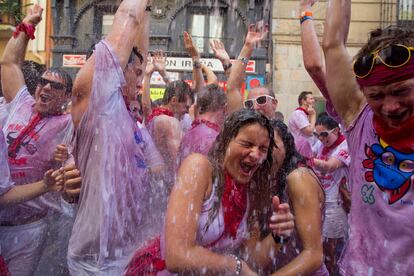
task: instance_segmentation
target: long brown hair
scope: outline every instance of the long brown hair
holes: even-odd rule
[[[223,164],[226,151],[230,141],[238,135],[240,129],[245,126],[254,124],[258,124],[267,130],[269,137],[269,148],[266,159],[257,170],[252,177],[252,182],[256,185],[249,185],[249,193],[259,194],[269,190],[269,177],[272,164],[272,151],[274,144],[274,134],[273,129],[268,119],[256,111],[248,109],[242,109],[231,114],[224,123],[224,127],[216,139],[209,153],[208,158],[213,168],[213,185],[216,185],[215,190],[215,201],[212,208],[209,213],[208,222],[205,229],[206,232],[209,226],[217,215],[220,205],[224,189],[224,171]],[[253,209],[257,206],[251,206]],[[251,198],[255,198],[254,194]]]

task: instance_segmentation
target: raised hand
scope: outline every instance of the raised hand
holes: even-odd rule
[[[259,24],[250,24],[248,28],[248,32],[245,39],[245,45],[248,45],[252,47],[255,47],[256,43],[260,43],[261,42],[267,37],[269,29],[267,23],[265,26],[261,27],[260,28]]]
[[[148,53],[147,62],[145,69],[145,74],[148,75],[152,75],[152,74],[155,70],[155,65],[154,67],[153,59],[150,53]]]
[[[47,191],[49,192],[54,191],[62,191],[64,183],[63,178],[63,169],[59,169],[54,171],[51,169],[46,172],[45,172],[43,180]]]
[[[275,236],[276,235],[282,237],[289,237],[294,229],[294,217],[290,210],[289,204],[285,203],[281,204],[278,196],[273,196],[272,201],[273,213],[270,219],[269,226]]]
[[[223,63],[228,62],[230,62],[230,57],[225,49],[224,44],[219,40],[213,40],[211,41],[210,42],[210,48],[212,49],[215,56],[218,59]]]
[[[164,52],[162,51],[156,51],[153,55],[152,62],[154,67],[156,71],[162,72],[166,71],[166,60],[167,58]]]
[[[303,10],[308,10],[319,0],[301,0],[300,3],[300,8]]]
[[[41,7],[37,4],[36,4],[32,7],[34,8],[29,8],[27,14],[23,20],[24,23],[31,24],[35,26],[42,20],[42,16],[43,8]]]
[[[184,44],[185,48],[190,56],[194,59],[194,58],[198,58],[200,57],[197,46],[194,43],[191,36],[188,32],[184,32]]]

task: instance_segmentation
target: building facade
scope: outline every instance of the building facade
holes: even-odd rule
[[[301,46],[299,14],[299,1],[285,0],[274,0],[272,8],[272,33],[273,55],[273,87],[279,101],[278,108],[287,118],[297,106],[297,98],[301,91],[312,91],[317,97],[317,110],[322,111],[324,107],[324,103],[320,92],[307,73],[304,67]],[[350,28],[348,39],[348,49],[350,54],[353,55],[367,42],[370,31],[380,27],[383,28],[391,25],[406,26],[410,26],[414,28],[414,6],[412,0],[352,0],[352,12]],[[313,20],[320,42],[322,42],[323,30],[323,25],[328,1],[322,0],[313,5]]]
[[[225,78],[221,64],[214,57],[209,45],[210,39],[220,39],[224,44],[231,57],[236,58],[243,45],[248,25],[262,19],[264,24],[270,24],[271,16],[271,6],[269,1],[241,0],[237,1],[225,0],[202,1],[198,0],[154,0],[152,9],[150,27],[150,51],[162,50],[168,55],[167,68],[173,80],[177,78],[191,80],[192,64],[183,46],[183,32],[187,31],[191,34],[199,49],[204,63],[216,72],[220,80],[225,86]],[[112,25],[114,14],[118,6],[118,1],[112,0],[52,0],[51,8],[53,17],[53,66],[62,66],[73,75],[75,74],[84,61],[85,55],[93,44],[97,42],[108,33]],[[266,64],[270,64],[272,55],[270,43],[265,43],[254,52],[249,72],[249,80],[256,79],[264,83],[266,78],[271,80],[271,74],[266,75]]]

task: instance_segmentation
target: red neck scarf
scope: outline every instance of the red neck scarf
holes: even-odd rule
[[[414,117],[404,122],[397,128],[392,128],[387,125],[382,119],[374,115],[373,121],[373,125],[375,130],[379,137],[383,140],[388,144],[397,150],[404,153],[414,153]]]
[[[308,117],[309,115],[308,111],[304,108],[303,107],[299,107],[297,108],[296,109],[296,110],[300,110],[304,112]]]
[[[237,185],[236,181],[226,172],[225,175],[225,185],[223,194],[222,198],[222,202],[224,221],[225,227],[224,231],[224,235],[231,236],[234,240],[237,234],[237,230],[243,218],[247,208],[247,185]]]
[[[338,146],[345,140],[345,136],[343,134],[339,133],[337,140],[330,146],[325,146],[322,150],[322,156],[325,157],[327,156],[329,152]]]
[[[11,158],[15,159],[23,141],[35,128],[42,119],[44,117],[39,113],[37,112],[30,120],[27,126],[24,128],[22,130],[15,140],[12,141],[8,148],[8,154],[9,158]]]
[[[154,108],[151,114],[148,116],[147,121],[148,123],[152,121],[155,117],[162,115],[166,115],[171,117],[175,117],[174,116],[173,112],[166,108],[162,107],[156,107],[158,108]]]
[[[217,124],[207,120],[201,119],[197,119],[192,122],[192,128],[194,128],[201,124],[205,124],[208,127],[218,132],[219,132],[220,128],[221,127]]]

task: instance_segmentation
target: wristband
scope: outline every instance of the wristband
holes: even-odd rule
[[[235,255],[229,255],[235,259],[236,263],[235,275],[241,275],[242,267],[242,262],[240,258]]]
[[[303,16],[305,17],[301,17],[300,21],[300,25],[301,24],[307,20],[309,19],[313,19],[313,17],[311,16]]]
[[[23,22],[16,26],[16,30],[13,33],[13,37],[16,38],[21,33],[19,32],[24,32],[27,36],[28,38],[32,40],[35,39],[35,34],[34,36],[35,30],[35,26],[31,24],[27,24]]]
[[[232,67],[232,63],[230,61],[229,64],[225,65],[227,64],[223,64],[223,68],[225,72],[226,71]]]
[[[289,241],[290,237],[280,237],[280,236],[275,234],[272,232],[271,232],[273,239],[276,244],[280,244],[282,245]]]
[[[313,15],[312,11],[303,11],[300,16],[300,19],[306,16],[308,16],[312,17]]]
[[[240,57],[238,58],[246,67],[248,65],[249,59],[250,58],[244,57]]]

